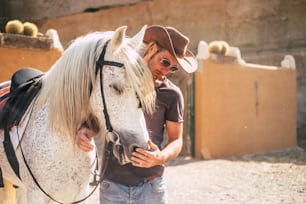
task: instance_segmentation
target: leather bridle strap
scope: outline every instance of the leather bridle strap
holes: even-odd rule
[[[104,60],[105,55],[107,46],[109,42],[110,41],[107,41],[104,46],[101,54],[97,62],[96,63],[96,75],[99,70],[100,70],[100,88],[103,105],[103,111],[105,118],[106,127],[109,132],[113,132],[113,128],[112,127],[107,109],[104,92],[103,87],[103,79],[102,74],[104,65],[109,65],[118,67],[122,68],[124,65],[124,64],[116,62]]]

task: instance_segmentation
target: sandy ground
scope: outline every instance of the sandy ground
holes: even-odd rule
[[[254,204],[306,204],[306,152],[301,148],[297,147],[280,151],[250,155],[245,155],[241,157],[233,157],[224,159],[208,160],[199,160],[179,158],[168,164],[165,174],[168,186],[169,204]],[[99,204],[98,199],[98,189],[89,200],[89,204]]]
[[[201,160],[178,158],[168,164],[165,172],[165,176],[168,188],[169,204],[266,204],[306,204],[306,151],[300,147],[296,147],[285,150],[259,154],[246,155],[239,157],[235,157],[211,160]],[[88,204],[99,204],[99,189],[97,189],[93,195],[88,200]]]

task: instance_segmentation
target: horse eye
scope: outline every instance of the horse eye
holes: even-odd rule
[[[137,98],[139,102],[138,107],[138,108],[142,108],[142,104],[140,100],[139,99],[139,97],[137,93],[136,94],[136,98]]]
[[[115,84],[110,84],[109,87],[112,88],[120,95],[123,93],[123,90],[119,85]]]

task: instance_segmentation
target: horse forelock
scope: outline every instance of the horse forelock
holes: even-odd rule
[[[130,84],[135,91],[142,105],[142,107],[146,112],[151,113],[154,111],[155,103],[155,95],[154,86],[153,82],[152,75],[148,67],[141,54],[141,51],[129,46],[128,42],[122,49],[123,56],[127,75],[127,79]]]

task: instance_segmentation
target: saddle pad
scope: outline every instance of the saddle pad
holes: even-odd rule
[[[0,110],[3,108],[8,99],[8,96],[10,92],[10,85],[9,85],[7,86],[6,86],[0,89]]]
[[[4,81],[6,82],[1,82],[0,85],[0,89],[2,89],[3,88],[11,85],[11,81]]]

